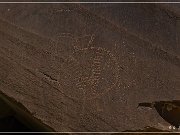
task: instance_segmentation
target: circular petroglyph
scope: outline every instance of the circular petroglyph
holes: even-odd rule
[[[98,96],[103,94],[110,90],[116,85],[118,76],[118,65],[116,59],[113,54],[109,51],[103,48],[97,47],[89,47],[87,48],[79,49],[75,51],[67,58],[66,59],[63,65],[64,69],[64,75],[61,75],[61,79],[63,79],[59,82],[63,82],[62,86],[64,87],[64,92],[71,97],[80,100],[96,98]]]

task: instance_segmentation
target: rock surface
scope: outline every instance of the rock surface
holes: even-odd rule
[[[136,4],[132,5],[126,4],[86,4],[0,4],[0,90],[8,96],[16,100],[22,104],[37,118],[57,131],[120,131],[142,129],[148,126],[159,128],[159,125],[168,125],[158,114],[155,110],[141,109],[137,108],[138,104],[142,102],[151,102],[159,100],[176,100],[180,99],[180,65],[179,54],[180,54],[178,30],[177,19],[169,17],[164,9],[160,9],[159,5]]]

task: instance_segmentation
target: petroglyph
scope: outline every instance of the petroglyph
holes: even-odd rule
[[[94,47],[93,48],[92,43],[94,40],[95,36],[94,34],[90,34],[81,36],[74,36],[73,34],[69,33],[62,33],[58,35],[58,41],[57,45],[66,44],[65,54],[61,69],[61,73],[59,73],[59,78],[58,76],[57,80],[63,88],[64,92],[69,96],[75,99],[80,100],[87,100],[95,98],[100,96],[110,90],[117,84],[119,69],[118,63],[115,56],[108,50],[102,47]],[[61,38],[67,38],[66,42],[62,42],[65,40],[61,40]],[[89,37],[89,39],[87,42],[87,37]],[[86,40],[82,40],[84,37]]]
[[[79,100],[84,99],[88,100],[91,99],[95,98],[105,93],[110,90],[116,85],[118,76],[118,65],[116,59],[113,54],[109,51],[103,48],[99,47],[89,47],[87,48],[79,49],[73,52],[73,54],[66,59],[64,64],[65,74],[67,74],[70,76],[67,78],[63,77],[64,79],[59,82],[63,82],[64,92],[66,92],[71,97]],[[72,81],[67,81],[70,79]]]

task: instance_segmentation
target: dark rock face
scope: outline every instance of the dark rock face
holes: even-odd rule
[[[180,102],[179,100],[175,100],[173,101],[157,101],[150,103],[139,103],[138,107],[142,107],[140,106],[146,107],[155,108],[156,110],[162,118],[168,122],[173,126],[178,129],[180,125]]]
[[[53,131],[53,129],[52,129],[46,125],[41,122],[41,120],[39,120],[32,115],[21,103],[19,103],[15,100],[7,96],[1,92],[0,93],[0,107],[1,105],[0,112],[0,132],[46,132]]]
[[[162,119],[155,110],[139,109],[137,107],[140,102],[167,101],[180,99],[180,63],[179,56],[180,52],[179,43],[179,27],[177,18],[172,18],[168,16],[166,8],[153,4],[56,4],[0,4],[0,90],[8,96],[23,104],[30,112],[34,116],[57,131],[121,131],[141,129],[148,126],[159,128],[164,128],[169,124]],[[169,14],[176,15],[174,12]]]

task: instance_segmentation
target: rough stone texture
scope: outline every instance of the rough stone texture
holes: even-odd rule
[[[179,48],[177,30],[176,20],[168,17],[164,10],[160,10],[157,5],[129,5],[125,4],[117,5],[105,5],[43,4],[0,4],[0,90],[7,95],[15,99],[22,104],[36,117],[57,131],[119,131],[140,129],[148,126],[152,126],[158,128],[168,124],[157,114],[155,110],[140,109],[136,108],[139,102],[148,102],[160,100],[171,100],[180,99],[180,73]]]

